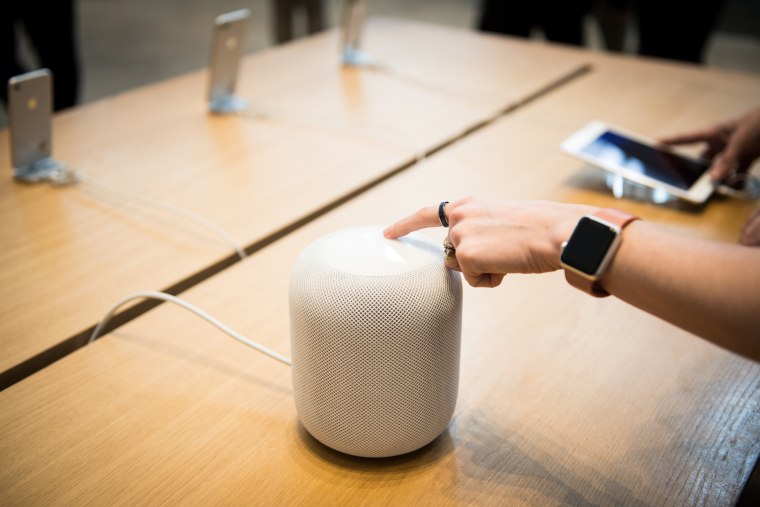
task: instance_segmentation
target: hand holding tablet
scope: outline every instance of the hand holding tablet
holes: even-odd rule
[[[704,203],[716,189],[708,170],[710,165],[707,160],[687,157],[674,151],[667,146],[659,144],[655,141],[599,121],[595,121],[588,124],[565,140],[561,145],[562,150],[589,163],[643,185],[656,189],[662,189],[675,196],[696,204]]]

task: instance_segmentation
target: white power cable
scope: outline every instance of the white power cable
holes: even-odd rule
[[[221,238],[232,247],[241,259],[245,259],[247,256],[243,248],[223,228],[194,212],[165,202],[131,193],[116,189],[94,180],[81,171],[77,170],[74,173],[77,180],[82,182],[101,192],[111,193],[125,199],[133,201],[156,208],[170,211],[185,217],[194,222],[208,229]]]
[[[230,328],[209,314],[186,301],[173,295],[157,291],[137,291],[125,297],[113,306],[106,315],[96,327],[88,340],[88,344],[97,339],[103,329],[108,323],[118,309],[125,304],[135,299],[155,299],[176,304],[190,311],[208,322],[220,330],[236,340],[286,365],[291,365],[290,359],[260,344],[251,340]]]

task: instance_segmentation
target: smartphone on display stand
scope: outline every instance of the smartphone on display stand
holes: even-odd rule
[[[702,159],[685,156],[653,140],[600,121],[593,121],[574,133],[561,144],[562,150],[571,155],[620,177],[650,188],[655,191],[679,198],[694,204],[703,204],[715,190],[716,186],[709,176],[709,162]]]
[[[8,114],[12,164],[15,178],[27,182],[36,182],[45,179],[54,172],[59,170],[61,165],[52,159],[52,73],[47,69],[41,69],[13,77],[8,81]]]
[[[365,17],[365,4],[364,0],[345,0],[342,22],[342,31],[341,45],[343,64],[350,66],[358,66],[367,65],[371,63],[370,57],[360,49]]]
[[[231,113],[246,109],[248,105],[247,101],[234,96],[240,62],[244,51],[246,26],[250,15],[250,9],[241,9],[220,15],[215,20],[210,65],[209,95],[208,99],[210,110],[215,113]]]

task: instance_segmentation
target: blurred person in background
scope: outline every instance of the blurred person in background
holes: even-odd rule
[[[622,51],[624,45],[626,26],[630,17],[635,14],[638,37],[638,55],[675,60],[693,63],[703,63],[705,50],[709,38],[715,29],[726,4],[726,0],[704,0],[697,2],[682,0],[599,0],[596,11],[606,49],[613,51]]]
[[[271,0],[271,4],[274,20],[274,33],[275,41],[280,44],[293,40],[296,36],[294,30],[299,12],[305,17],[306,31],[307,34],[314,34],[324,29],[325,25],[323,4],[322,0]]]
[[[697,2],[682,0],[636,0],[636,11],[638,20],[639,42],[638,53],[643,56],[650,56],[694,63],[703,63],[703,54],[708,39],[715,28],[726,0],[701,0]]]
[[[634,14],[638,35],[638,55],[669,59],[702,64],[708,39],[716,27],[726,2],[725,0],[702,0],[698,2],[683,0],[547,0],[524,1],[503,0],[482,0],[478,28],[482,31],[530,38],[532,28],[541,28],[547,41],[584,46],[584,17],[593,12],[597,17],[606,49],[619,52],[623,50],[626,30],[630,17]]]
[[[535,0],[531,1],[489,0],[482,0],[478,29],[482,31],[524,37],[529,37],[533,28],[540,28],[548,41],[580,46],[584,45],[584,18],[595,3],[595,0]]]
[[[73,0],[57,0],[48,2],[44,0],[31,0],[15,1],[5,2],[0,20],[0,77],[2,81],[0,88],[0,98],[6,107],[8,98],[7,83],[11,77],[25,73],[36,69],[24,67],[19,58],[19,43],[16,29],[23,29],[37,58],[40,68],[49,68],[53,75],[53,104],[56,111],[74,106],[78,102],[79,90],[79,64],[77,56],[75,36],[75,16]]]

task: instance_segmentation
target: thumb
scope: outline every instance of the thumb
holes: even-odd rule
[[[760,246],[760,209],[758,207],[743,227],[740,240],[741,244],[748,246]]]
[[[711,178],[715,181],[722,181],[729,175],[737,164],[738,160],[736,156],[727,148],[727,149],[720,153],[714,158],[709,170]]]

